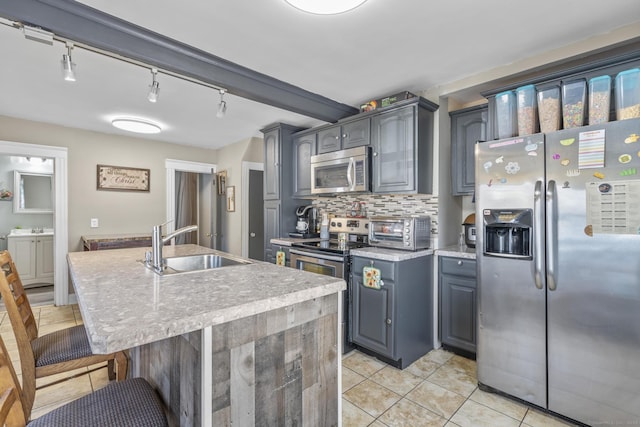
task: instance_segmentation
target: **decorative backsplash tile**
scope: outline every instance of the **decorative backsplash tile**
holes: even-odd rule
[[[387,216],[398,217],[416,215],[426,215],[431,217],[432,227],[432,235],[437,235],[438,229],[438,200],[437,196],[425,195],[403,195],[360,194],[356,195],[342,195],[334,197],[325,197],[314,199],[313,204],[321,213],[325,212],[338,216],[346,216],[351,210],[352,203],[357,201],[364,204],[368,216]]]

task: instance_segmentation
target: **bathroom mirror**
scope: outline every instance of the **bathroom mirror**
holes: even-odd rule
[[[14,170],[14,213],[31,213],[36,214],[49,213],[53,213],[53,178],[52,174],[35,173]]]

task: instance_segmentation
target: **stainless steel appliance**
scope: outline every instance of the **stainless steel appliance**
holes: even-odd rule
[[[495,389],[588,425],[618,425],[637,424],[640,420],[640,261],[640,181],[636,173],[640,167],[640,118],[574,129],[476,144],[477,246],[479,297],[478,381],[483,389]]]
[[[468,215],[463,222],[464,230],[464,241],[467,246],[471,248],[475,248],[476,240],[476,224],[475,213],[471,213],[473,214]]]
[[[350,304],[352,292],[349,281],[350,269],[350,260],[349,253],[350,249],[368,246],[367,237],[369,223],[368,219],[332,218],[330,222],[329,229],[331,238],[327,240],[313,240],[309,242],[302,242],[294,243],[290,251],[291,267],[302,270],[344,279],[347,283],[347,289],[343,293],[343,321],[341,326],[343,335],[343,353],[347,353],[354,348],[351,342],[351,315]],[[339,242],[336,236],[340,233],[347,233],[347,242]]]
[[[362,146],[350,149],[311,156],[311,192],[314,194],[327,194],[357,192],[370,192],[371,185],[370,182],[370,147]]]
[[[429,248],[430,242],[431,220],[429,216],[419,216],[415,217],[374,217],[370,218],[369,235],[369,241],[370,245],[395,249],[410,250],[414,251],[416,250]]]
[[[299,206],[296,210],[297,221],[296,226],[296,231],[288,233],[290,237],[307,238],[319,237],[318,226],[318,211],[312,204],[307,206]]]

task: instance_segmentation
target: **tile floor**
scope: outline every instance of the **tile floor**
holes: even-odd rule
[[[348,427],[406,427],[485,427],[556,427],[572,425],[519,403],[478,389],[476,377],[476,362],[438,348],[403,370],[396,369],[374,358],[355,350],[343,357],[342,385],[343,389],[343,426]]]
[[[528,427],[558,427],[571,425],[526,406],[493,394],[485,393],[476,387],[476,362],[439,349],[431,352],[404,370],[399,370],[360,352],[354,350],[343,358],[343,427],[371,426],[376,427],[429,427],[433,426],[462,427]],[[55,408],[105,386],[108,382],[106,364],[99,370],[37,391],[32,414],[34,419]],[[59,307],[49,306],[32,307],[41,334],[83,323],[77,305]],[[0,332],[19,376],[20,366],[16,343],[6,311],[0,311]],[[38,387],[61,378],[57,376],[37,381]],[[66,376],[82,372],[82,368]]]

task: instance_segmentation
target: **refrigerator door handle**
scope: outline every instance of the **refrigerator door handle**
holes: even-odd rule
[[[556,260],[557,230],[557,204],[556,183],[553,179],[548,182],[546,197],[546,210],[548,219],[547,224],[547,286],[550,291],[555,291],[557,286],[556,279]]]
[[[543,203],[542,196],[542,190],[543,182],[539,180],[535,183],[534,198],[534,212],[533,210],[535,232],[534,239],[534,263],[535,267],[534,276],[534,281],[536,288],[543,289],[543,273],[544,265],[543,267],[544,251],[543,247],[544,235]]]

